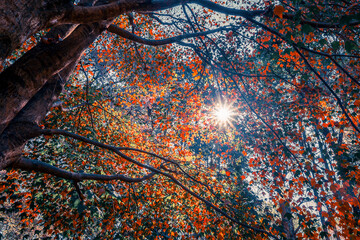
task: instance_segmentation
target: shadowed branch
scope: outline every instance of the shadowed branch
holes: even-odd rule
[[[155,46],[159,46],[178,42],[184,39],[192,38],[197,37],[203,36],[222,31],[226,30],[230,30],[233,28],[229,27],[222,27],[212,30],[201,32],[185,34],[174,37],[158,40],[145,39],[130,32],[118,27],[114,25],[110,25],[107,30],[108,31],[112,33],[114,33],[126,39],[139,43],[147,45]]]
[[[12,165],[13,168],[19,169],[27,171],[33,171],[50,174],[55,176],[69,180],[73,180],[76,182],[87,180],[105,181],[118,180],[126,182],[141,182],[151,178],[157,173],[153,172],[140,178],[134,178],[119,174],[113,175],[92,174],[84,173],[78,173],[62,169],[41,161],[25,158],[21,158],[18,162]]]

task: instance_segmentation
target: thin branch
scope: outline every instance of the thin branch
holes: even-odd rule
[[[359,133],[360,133],[360,130],[353,121],[347,111],[340,98],[339,97],[333,90],[329,85],[321,76],[310,64],[306,58],[297,47],[293,46],[295,50],[300,56],[304,61],[306,65],[320,80],[331,93],[335,98],[342,111],[347,119],[355,130]]]
[[[292,42],[290,42],[282,35],[277,31],[276,30],[265,25],[253,19],[249,18],[248,20],[253,23],[266,30],[272,33],[291,45],[294,49],[304,61],[308,69],[316,75],[319,79],[326,87],[335,98],[342,111],[345,115],[347,119],[355,130],[360,133],[360,130],[352,120],[343,104],[341,100],[328,84],[321,76],[311,65],[306,58],[301,52],[296,44]]]
[[[195,182],[207,188],[210,192],[212,194],[219,200],[223,202],[223,200],[222,200],[216,196],[215,192],[211,189],[209,185],[202,182],[196,179],[188,173],[182,168],[180,164],[174,161],[160,156],[156,154],[139,149],[134,148],[122,147],[117,148],[120,150],[126,150],[139,152],[144,153],[149,155],[160,159],[173,164],[180,169],[181,172],[186,176]],[[168,169],[164,166],[163,165],[163,169],[167,171],[172,172],[178,173],[178,172]]]
[[[87,104],[86,102],[81,103],[76,105],[75,106],[66,108],[63,106],[64,102],[62,101],[58,101],[56,102],[50,107],[54,108],[58,107],[63,112],[67,112],[72,111]]]
[[[231,30],[233,28],[227,27],[222,27],[212,30],[201,32],[185,34],[174,37],[166,38],[167,39],[156,40],[146,39],[136,35],[119,27],[114,25],[110,25],[107,30],[108,31],[116,34],[126,39],[139,43],[152,46],[159,46],[174,43],[176,43],[184,39],[192,38],[197,37],[203,36],[218,32],[227,30]]]
[[[340,28],[344,26],[340,23],[333,23],[321,22],[317,22],[309,20],[303,19],[305,18],[300,18],[300,24],[304,25],[305,24],[309,25],[313,27],[320,28]],[[291,13],[284,13],[283,16],[284,19],[293,20],[297,21],[296,15]],[[354,21],[345,25],[349,26],[355,26],[360,24],[360,21]]]
[[[84,200],[84,197],[79,186],[78,181],[75,181],[74,179],[73,183],[78,194],[80,199],[83,200]]]
[[[329,56],[329,59],[342,71],[355,83],[360,87],[360,84],[358,80],[354,77],[342,66],[331,56]]]
[[[316,51],[308,48],[304,46],[300,46],[296,43],[292,41],[290,41],[280,33],[276,30],[270,27],[251,18],[246,19],[253,23],[265,30],[270,32],[289,44],[295,49],[295,48],[299,48],[312,53],[319,55],[324,56],[328,58],[342,71],[355,83],[360,87],[360,83],[345,69],[332,57],[335,56],[324,52]],[[355,57],[354,55],[350,55],[346,57]]]

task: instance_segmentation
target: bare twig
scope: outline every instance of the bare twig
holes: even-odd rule
[[[201,32],[185,34],[174,37],[158,40],[146,39],[136,35],[115,25],[110,25],[107,30],[108,31],[116,34],[126,39],[139,43],[152,46],[159,46],[178,42],[185,39],[203,36],[207,35],[226,30],[230,30],[233,28],[229,26],[225,27],[222,27],[212,30]]]

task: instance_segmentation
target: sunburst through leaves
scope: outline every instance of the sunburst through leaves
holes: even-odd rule
[[[233,123],[235,119],[235,110],[233,106],[233,103],[227,103],[226,101],[222,102],[220,101],[215,107],[213,111],[212,112],[211,117],[217,125],[221,127],[225,127],[229,126],[234,127],[233,124]]]

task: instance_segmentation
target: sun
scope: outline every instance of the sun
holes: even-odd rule
[[[235,111],[232,105],[233,104],[222,103],[218,103],[215,107],[212,113],[212,117],[211,117],[219,126],[224,127],[228,126],[229,125],[233,127],[233,126],[232,122],[236,119],[234,119],[235,115]]]
[[[218,120],[222,122],[226,122],[227,121],[231,118],[232,114],[232,112],[228,106],[221,106],[217,108],[214,113],[215,113],[215,115],[217,119]]]

